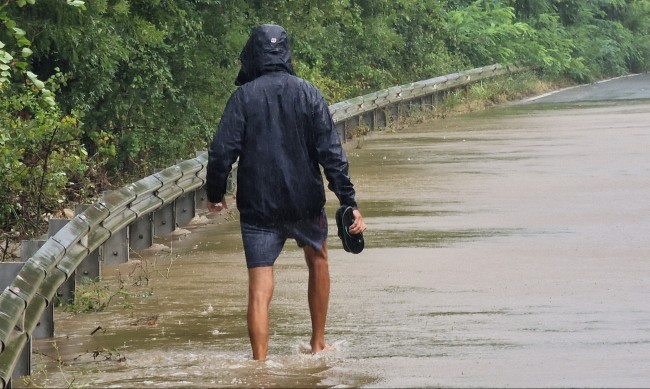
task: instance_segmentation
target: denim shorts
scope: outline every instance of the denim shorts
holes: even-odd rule
[[[299,247],[303,247],[309,245],[320,252],[328,234],[328,227],[326,214],[324,208],[319,215],[311,219],[302,220],[294,222],[286,222],[261,225],[241,222],[241,231],[245,255],[248,268],[267,266],[272,266],[280,254],[287,239],[290,238],[295,239]]]

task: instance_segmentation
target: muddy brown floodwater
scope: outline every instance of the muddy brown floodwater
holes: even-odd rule
[[[56,309],[56,338],[35,342],[34,383],[47,386],[136,387],[194,386],[231,387],[507,387],[647,387],[650,382],[650,102],[630,101],[563,106],[533,105],[510,106],[418,125],[396,133],[380,133],[367,138],[360,149],[350,148],[351,173],[369,229],[366,235],[366,248],[360,256],[345,253],[336,237],[333,219],[336,203],[330,193],[328,204],[332,289],[327,336],[335,349],[313,357],[307,351],[310,329],[306,297],[306,268],[300,251],[290,242],[276,264],[276,288],[272,306],[270,358],[265,364],[251,361],[245,322],[247,284],[237,222],[209,216],[186,228],[187,232],[160,242],[170,249],[131,254],[132,262],[106,271],[105,280],[115,289],[117,276],[126,282],[131,308],[117,295],[104,313],[71,315]]]

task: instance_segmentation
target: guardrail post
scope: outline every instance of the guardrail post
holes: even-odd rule
[[[117,190],[105,192],[99,204],[110,212],[107,218],[101,222],[101,227],[109,231],[109,236],[100,247],[100,256],[104,265],[115,265],[128,262],[129,256],[128,225],[132,223],[137,218],[137,214],[127,206],[136,199],[136,194],[133,184]]]
[[[70,302],[74,300],[74,293],[76,285],[76,272],[73,272],[67,280],[61,285],[57,291],[57,295],[61,303],[65,305],[69,304]],[[70,221],[69,219],[50,219],[48,229],[48,237],[52,237]]]
[[[76,272],[76,283],[83,284],[88,279],[92,280],[97,279],[101,276],[101,268],[99,254],[99,248],[92,251],[78,266]],[[86,210],[92,204],[79,204],[75,206],[75,216]],[[88,238],[87,236],[82,239],[81,243],[88,247]]]
[[[105,265],[114,265],[128,262],[129,258],[129,251],[128,228],[122,228],[121,230],[113,232],[106,242],[101,247],[101,256],[102,260]]]
[[[401,101],[397,103],[397,115],[398,119],[400,116],[408,116],[409,110],[408,112],[408,107],[410,106],[408,101],[404,102],[405,101]]]
[[[341,139],[342,143],[346,143],[347,141],[347,137],[348,133],[349,125],[348,123],[349,119],[346,119],[341,122],[342,125],[341,130]]]
[[[335,124],[335,127],[341,141],[344,142],[345,136],[345,121],[342,121]]]
[[[400,104],[397,103],[387,106],[385,111],[388,119],[388,117],[390,117],[390,121],[393,127],[396,127],[398,123],[399,117],[399,105]]]
[[[2,262],[0,265],[0,290],[3,290],[12,284],[12,283],[24,265],[24,262]],[[31,362],[32,356],[31,337],[29,341],[25,346],[22,351],[21,355],[17,361],[13,371],[12,372],[12,378],[31,375]],[[11,388],[11,379],[9,381],[7,388]]]
[[[137,250],[147,249],[153,245],[153,213],[150,213],[138,219],[134,223],[129,226],[129,244],[132,249]]]
[[[420,98],[416,98],[408,101],[408,106],[409,114],[411,114],[414,112],[420,112],[422,111],[424,107],[422,105],[422,99]]]
[[[154,212],[154,234],[158,236],[166,235],[170,234],[175,230],[174,209],[174,204],[173,202],[164,206],[158,210]]]
[[[345,125],[343,128],[343,135],[342,142],[344,143],[348,141],[348,135],[350,132],[350,130],[353,130],[359,126],[359,118],[360,117],[356,116],[355,117],[346,119],[345,121]]]
[[[436,92],[432,94],[432,105],[437,106],[442,100],[441,94],[440,92]]]
[[[386,115],[386,111],[383,109],[375,109],[373,112],[373,118],[375,125],[373,129],[374,130],[387,127],[388,123],[388,121]]]
[[[360,124],[365,124],[370,130],[374,130],[374,116],[372,112],[368,114],[362,114],[359,119]]]
[[[196,209],[206,209],[207,207],[207,195],[206,190],[204,186],[203,186],[195,191],[194,190],[195,201],[195,205]]]
[[[204,185],[194,191],[195,203],[195,209],[207,209],[207,193]],[[196,157],[200,157],[204,155],[208,154],[208,151],[196,151]]]
[[[177,227],[184,226],[188,224],[194,217],[196,213],[195,196],[193,192],[189,192],[183,194],[175,200],[175,218]]]
[[[424,96],[422,100],[422,105],[427,109],[431,109],[431,108],[433,104],[433,99],[432,94],[427,94],[429,95]]]
[[[46,308],[38,322],[32,334],[35,339],[44,339],[54,337],[54,304],[52,301]],[[25,262],[29,260],[42,246],[47,241],[41,240],[28,240],[22,241],[21,248],[21,259]]]

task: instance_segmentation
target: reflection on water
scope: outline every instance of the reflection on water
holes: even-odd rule
[[[271,311],[270,361],[261,364],[251,360],[246,326],[246,274],[237,221],[212,216],[161,242],[167,249],[132,254],[132,262],[105,271],[104,279],[116,293],[107,312],[75,315],[56,311],[56,338],[36,343],[34,384],[52,386],[150,387],[157,386],[266,387],[369,387],[460,386],[464,387],[645,386],[650,378],[645,368],[650,362],[650,309],[645,302],[650,294],[647,234],[650,229],[650,160],[649,105],[577,107],[562,111],[517,107],[437,121],[401,132],[372,135],[360,149],[350,149],[351,172],[369,229],[363,254],[353,255],[342,251],[333,220],[336,202],[331,193],[328,202],[332,291],[328,321],[328,339],[335,349],[312,357],[307,346],[311,330],[306,299],[306,269],[301,250],[289,241],[275,268],[276,286]]]

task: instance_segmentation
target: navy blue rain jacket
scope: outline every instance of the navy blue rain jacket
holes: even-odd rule
[[[326,202],[321,166],[328,181],[328,188],[334,192],[342,205],[356,206],[354,189],[349,177],[347,160],[326,103],[320,91],[312,84],[296,76],[293,70],[288,36],[282,27],[274,25],[263,25],[254,29],[240,56],[242,66],[235,83],[240,86],[229,99],[210,147],[206,187],[209,202],[220,202],[226,190],[227,179],[233,163],[239,158],[237,180],[237,205],[242,222],[266,224],[281,221],[295,221],[318,216]]]

